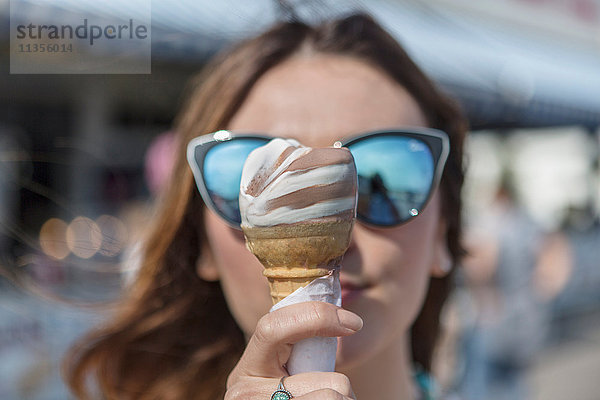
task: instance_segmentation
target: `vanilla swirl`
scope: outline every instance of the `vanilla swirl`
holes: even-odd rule
[[[348,149],[331,147],[323,148],[315,148],[305,147],[295,140],[277,138],[250,153],[245,163],[242,174],[239,201],[242,220],[242,226],[270,226],[293,223],[315,219],[326,218],[353,219],[356,211],[357,177],[353,157]]]

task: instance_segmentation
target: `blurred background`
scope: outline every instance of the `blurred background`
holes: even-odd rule
[[[458,286],[444,313],[445,334],[435,363],[441,391],[456,399],[558,399],[599,400],[597,379],[600,367],[600,0],[375,0],[358,2],[246,0],[151,2],[151,74],[10,74],[10,23],[41,16],[59,25],[67,13],[110,18],[116,2],[81,0],[0,0],[0,399],[60,400],[70,398],[60,379],[60,358],[73,340],[110,311],[108,305],[126,283],[145,222],[151,217],[153,202],[168,176],[175,146],[171,128],[187,82],[215,52],[235,40],[252,35],[280,17],[286,4],[296,5],[301,16],[310,20],[359,8],[368,10],[402,43],[420,66],[446,91],[460,102],[470,120],[472,131],[467,143],[468,174],[465,189],[466,243],[469,253],[457,277]],[[126,62],[143,62],[133,55]]]

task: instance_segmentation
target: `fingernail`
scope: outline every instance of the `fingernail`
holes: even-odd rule
[[[351,312],[341,308],[337,310],[337,314],[340,324],[345,327],[353,331],[357,331],[361,329],[363,325],[363,320],[357,315]]]

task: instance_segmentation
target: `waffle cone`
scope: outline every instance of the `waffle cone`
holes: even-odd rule
[[[270,227],[247,227],[243,228],[248,249],[258,258],[265,268],[263,273],[269,281],[272,300],[275,304],[299,288],[306,286],[316,278],[327,275],[329,271],[339,265],[342,257],[349,244],[353,221],[330,221],[281,225]]]

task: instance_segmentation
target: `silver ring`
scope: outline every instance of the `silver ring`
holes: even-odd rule
[[[285,376],[280,379],[280,381],[277,390],[272,394],[271,399],[272,400],[288,400],[293,398],[292,394],[285,388],[284,383]]]

